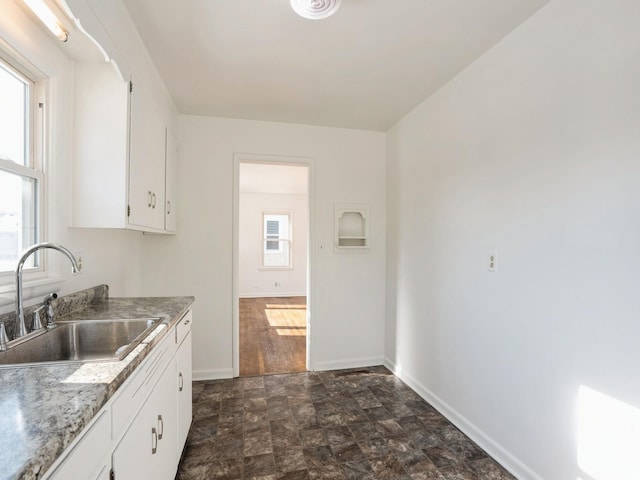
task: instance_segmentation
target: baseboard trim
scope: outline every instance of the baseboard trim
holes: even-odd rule
[[[259,292],[261,293],[240,294],[238,298],[264,298],[269,297],[267,298],[288,297],[302,297],[306,296],[306,292],[296,292],[290,293],[284,292]]]
[[[194,381],[213,380],[226,379],[233,378],[233,369],[213,369],[211,370],[194,370],[192,373],[192,377]]]
[[[484,450],[495,460],[517,478],[521,480],[544,480],[537,474],[526,465],[477,427],[471,422],[408,373],[395,365],[390,359],[384,358],[384,365],[418,394]]]
[[[366,367],[382,365],[385,360],[381,357],[363,357],[365,358],[351,359],[346,359],[337,361],[323,362],[317,362],[310,366],[310,370],[317,371],[334,370]]]

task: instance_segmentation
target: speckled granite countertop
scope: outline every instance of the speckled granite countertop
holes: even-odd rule
[[[163,322],[122,361],[60,364],[56,365],[0,368],[0,480],[19,479],[29,480],[42,478],[48,469],[91,420],[153,348],[192,305],[194,297],[108,298],[108,287],[100,286],[106,290],[106,295],[86,295],[90,290],[80,293],[90,298],[83,304],[75,304],[80,308],[60,315],[59,320],[161,317]],[[59,311],[72,310],[65,298],[59,299]]]

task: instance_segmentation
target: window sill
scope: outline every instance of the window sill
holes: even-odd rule
[[[23,282],[23,301],[24,305],[31,305],[30,300],[45,296],[50,293],[59,291],[64,281],[63,276],[50,276]],[[16,291],[15,284],[11,284],[0,286],[0,314],[8,312],[15,308],[15,299]]]

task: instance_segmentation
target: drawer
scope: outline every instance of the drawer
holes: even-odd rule
[[[153,351],[137,369],[136,373],[131,376],[121,388],[121,392],[116,397],[112,405],[112,437],[116,442],[122,436],[152,390],[157,380],[175,352],[175,348],[173,335],[169,334],[155,347]]]
[[[179,346],[182,342],[191,329],[192,319],[192,310],[188,310],[178,323],[176,326],[176,344]]]

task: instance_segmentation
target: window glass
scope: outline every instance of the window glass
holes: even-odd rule
[[[35,205],[36,179],[24,177],[0,170],[0,271],[12,270],[16,266],[20,253],[29,246],[35,243],[36,231]],[[25,266],[34,266],[32,262]]]
[[[40,209],[38,204],[43,177],[41,171],[35,169],[31,146],[32,133],[30,128],[31,107],[34,84],[0,59],[0,273],[13,271],[22,252],[38,241],[40,219],[38,217]],[[38,267],[38,255],[32,255],[24,267],[29,268]]]
[[[29,84],[21,78],[7,65],[0,62],[0,157],[10,160],[22,165],[28,165],[28,130],[27,125],[28,117],[27,112],[29,104],[28,93]]]
[[[291,243],[290,218],[289,214],[263,214],[263,267],[291,267]]]
[[[279,251],[281,247],[279,242],[280,236],[280,221],[272,219],[266,219],[265,222],[266,237],[265,248],[265,252]]]

